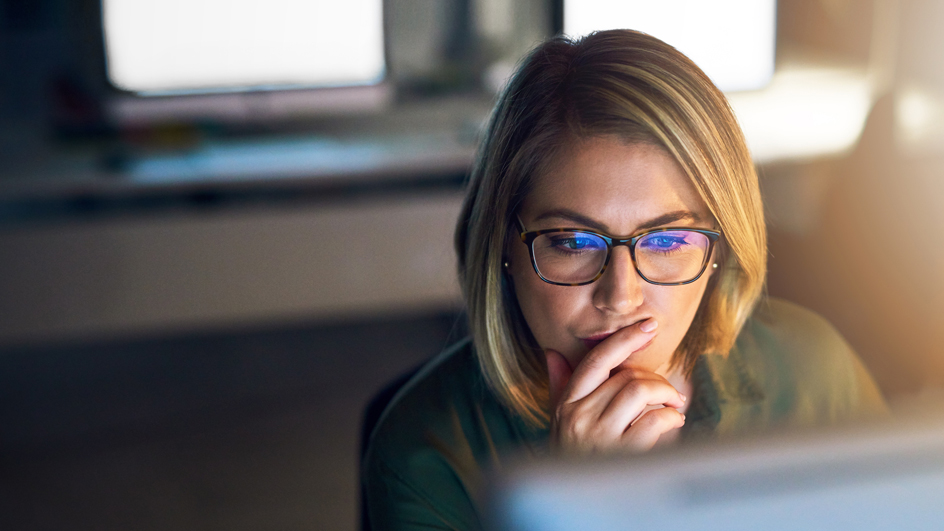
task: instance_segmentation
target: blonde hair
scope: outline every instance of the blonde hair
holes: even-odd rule
[[[647,34],[626,30],[598,32],[576,41],[557,36],[532,51],[519,67],[498,100],[473,169],[455,235],[460,282],[467,307],[470,328],[480,367],[488,384],[505,404],[533,424],[545,425],[548,418],[548,386],[544,354],[529,331],[503,271],[503,256],[513,228],[513,216],[537,177],[544,172],[569,140],[612,134],[628,142],[646,142],[663,148],[683,169],[711,212],[724,235],[715,257],[720,267],[712,276],[693,322],[671,360],[690,374],[699,355],[710,352],[727,354],[762,292],[766,273],[766,233],[756,173],[741,131],[724,96],[692,61],[669,45]]]

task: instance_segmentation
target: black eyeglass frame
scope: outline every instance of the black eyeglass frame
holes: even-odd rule
[[[628,247],[633,265],[640,277],[648,283],[661,286],[669,286],[690,284],[698,280],[704,273],[710,260],[715,243],[720,239],[722,232],[713,230],[684,227],[674,227],[658,228],[646,231],[630,238],[618,238],[590,230],[578,228],[554,228],[532,231],[526,231],[520,219],[515,219],[521,231],[519,235],[523,243],[527,246],[533,269],[542,281],[550,284],[564,286],[580,286],[590,284],[602,277],[608,265],[614,247],[624,245]],[[537,266],[533,246],[534,240],[541,235],[556,232],[579,232],[593,235],[599,237],[605,242],[607,247],[606,256],[599,272],[592,279],[578,283],[565,283],[552,281],[544,277]],[[709,240],[709,245],[703,262],[697,275],[690,280],[678,282],[658,282],[648,279],[639,269],[635,255],[635,245],[643,237],[656,233],[671,231],[684,231],[695,232],[705,235]]]

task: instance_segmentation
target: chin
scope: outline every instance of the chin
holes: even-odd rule
[[[656,336],[653,340],[640,349],[634,352],[620,367],[628,367],[637,368],[653,372],[657,372],[661,369],[665,368],[670,361],[672,356],[672,350],[667,353],[660,340],[661,336]]]

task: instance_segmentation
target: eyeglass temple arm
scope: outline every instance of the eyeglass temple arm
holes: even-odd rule
[[[515,213],[515,219],[517,223],[520,235],[526,232],[526,230],[522,221],[518,213]]]

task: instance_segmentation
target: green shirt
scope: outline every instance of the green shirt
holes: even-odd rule
[[[501,403],[485,384],[470,340],[463,341],[430,362],[396,395],[374,430],[362,471],[372,529],[480,529],[481,494],[486,470],[499,469],[507,456],[524,452],[538,455],[547,452],[548,430],[531,427]],[[711,354],[700,356],[692,376],[693,391],[681,439],[726,437],[775,427],[818,425],[886,412],[885,403],[873,380],[844,339],[822,317],[793,304],[772,298],[761,303],[744,327],[728,357]]]

